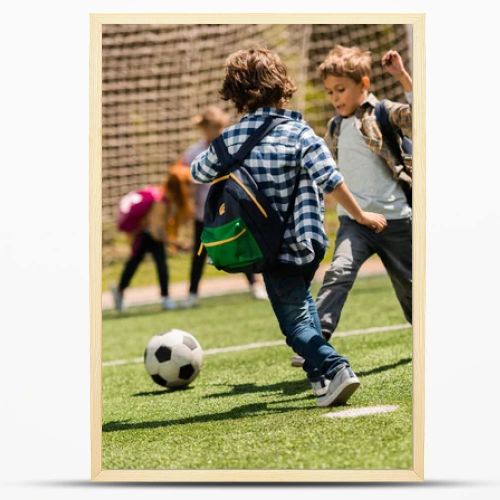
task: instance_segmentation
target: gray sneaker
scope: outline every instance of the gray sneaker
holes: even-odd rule
[[[314,382],[310,381],[310,382],[312,389],[313,394],[317,397],[323,396],[327,393],[328,387],[330,383],[330,380],[325,378],[326,377],[322,377],[322,379],[318,381]]]
[[[169,297],[164,297],[162,300],[162,308],[165,310],[173,310],[177,309],[177,304]]]
[[[304,358],[299,355],[293,355],[291,359],[291,366],[294,367],[302,367],[305,361]]]
[[[339,369],[334,377],[330,382],[326,394],[317,398],[317,405],[321,407],[344,404],[357,389],[360,385],[360,382],[349,365],[345,365]]]
[[[199,304],[198,295],[193,293],[189,293],[188,297],[182,302],[179,305],[179,307],[184,308],[190,308],[197,307]]]
[[[113,299],[115,309],[119,312],[122,312],[124,308],[123,299],[123,292],[119,291],[118,286],[117,288],[116,286],[111,288],[111,291]]]
[[[250,292],[253,297],[258,300],[268,300],[268,295],[266,290],[263,286],[251,285],[250,288]]]

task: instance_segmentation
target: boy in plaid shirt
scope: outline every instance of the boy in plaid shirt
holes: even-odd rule
[[[401,176],[406,175],[386,143],[375,115],[378,99],[369,91],[371,71],[371,54],[356,47],[345,47],[338,45],[331,51],[319,68],[330,102],[342,121],[332,129],[333,118],[329,122],[325,139],[352,191],[355,199],[364,210],[373,210],[384,215],[387,220],[387,228],[380,234],[369,230],[366,226],[361,224],[341,207],[337,210],[340,221],[332,263],[326,273],[317,300],[322,332],[325,339],[330,339],[339,321],[343,306],[361,265],[375,252],[379,255],[389,275],[398,299],[408,322],[412,322],[412,212],[400,183]],[[408,99],[411,104],[412,80],[405,68],[398,52],[392,50],[383,55],[382,66],[400,82]],[[383,104],[386,109],[391,126],[401,129],[410,136],[412,124],[411,105],[386,100]]]
[[[288,345],[305,359],[304,368],[312,385],[319,407],[345,403],[359,385],[359,381],[350,367],[347,359],[339,354],[322,336],[316,306],[310,292],[310,284],[315,272],[325,253],[327,238],[323,226],[323,192],[332,192],[337,201],[343,205],[359,223],[378,231],[384,230],[386,219],[378,214],[362,211],[346,186],[325,143],[302,119],[301,113],[283,108],[297,89],[287,75],[286,67],[277,55],[265,49],[240,50],[231,54],[226,62],[226,75],[220,92],[223,100],[231,100],[239,112],[246,112],[239,122],[224,130],[222,137],[230,154],[234,155],[249,136],[270,116],[285,117],[289,120],[277,126],[253,149],[245,161],[245,165],[260,189],[284,219],[294,187],[297,174],[300,178],[293,213],[288,221],[277,263],[272,270],[262,273],[271,304]],[[212,145],[191,163],[191,172],[194,179],[203,183],[212,182],[218,175],[221,168]]]

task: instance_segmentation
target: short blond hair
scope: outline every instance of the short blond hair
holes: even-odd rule
[[[356,46],[352,47],[345,47],[341,45],[336,45],[329,53],[325,60],[319,65],[318,70],[323,80],[329,76],[347,77],[353,80],[357,83],[360,83],[362,78],[371,76],[371,55],[369,51],[365,51]]]

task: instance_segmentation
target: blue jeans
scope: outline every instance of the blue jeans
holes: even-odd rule
[[[346,358],[338,354],[334,348],[322,337],[320,322],[315,302],[310,293],[310,285],[315,272],[324,254],[324,249],[316,249],[316,255],[313,262],[302,267],[278,263],[272,271],[264,272],[263,276],[269,298],[282,332],[285,336],[286,342],[294,351],[305,359],[304,368],[310,381],[317,381],[323,376],[332,379],[340,366],[345,364],[349,364]]]

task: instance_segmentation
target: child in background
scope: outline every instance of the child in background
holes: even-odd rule
[[[143,259],[147,253],[151,253],[155,264],[160,287],[163,309],[168,310],[176,309],[177,305],[169,296],[168,284],[169,280],[165,248],[167,239],[166,231],[169,220],[177,218],[186,211],[185,202],[182,196],[181,179],[176,175],[168,175],[166,180],[162,186],[150,186],[139,191],[130,193],[120,201],[127,206],[121,216],[120,229],[127,230],[131,245],[131,254],[123,268],[118,285],[112,288],[112,293],[115,309],[120,312],[124,310],[124,294]],[[143,199],[148,198],[147,204],[136,220],[132,220],[134,204],[141,210],[139,206],[141,195]],[[122,223],[128,217],[129,227]]]
[[[332,262],[326,273],[317,298],[317,305],[321,323],[321,330],[325,339],[330,339],[339,321],[342,309],[360,267],[374,253],[379,255],[390,277],[395,292],[407,321],[412,323],[412,211],[397,177],[401,169],[386,143],[375,115],[375,109],[378,99],[370,92],[371,60],[370,53],[357,47],[344,47],[339,45],[332,49],[319,69],[329,99],[336,113],[343,118],[331,134],[333,118],[329,122],[325,139],[360,208],[383,214],[387,220],[387,228],[378,234],[357,221],[341,206],[337,210],[340,222]],[[382,66],[401,83],[407,95],[407,100],[411,103],[412,80],[405,68],[399,54],[395,51],[388,51],[382,58]],[[411,134],[412,120],[411,107],[407,104],[384,101],[391,126]]]
[[[277,55],[265,49],[250,49],[231,54],[226,62],[226,70],[221,92],[223,99],[232,101],[239,112],[246,112],[239,122],[225,129],[222,136],[230,154],[234,155],[249,136],[270,116],[288,118],[286,122],[278,125],[254,147],[245,161],[245,166],[268,200],[284,221],[297,176],[299,181],[293,212],[286,226],[281,250],[273,269],[262,273],[271,304],[287,343],[295,352],[305,358],[304,368],[310,381],[319,407],[345,403],[359,385],[359,381],[347,361],[322,337],[315,303],[310,293],[310,283],[317,268],[324,255],[327,239],[323,226],[323,192],[332,192],[335,199],[344,205],[358,222],[378,231],[385,227],[385,220],[383,216],[362,211],[346,186],[324,141],[316,135],[302,118],[300,113],[284,108],[296,89],[287,74],[287,68]],[[213,146],[211,146],[191,163],[192,177],[200,182],[209,183],[217,177],[221,167]]]
[[[199,255],[198,251],[201,243],[201,234],[204,226],[203,222],[204,218],[204,208],[210,185],[197,183],[193,183],[195,212],[193,253],[191,263],[189,293],[188,297],[183,304],[184,307],[192,307],[198,305],[198,290],[207,256],[206,250],[204,247]],[[184,154],[182,159],[182,163],[189,166],[196,156],[207,149],[211,141],[218,137],[224,128],[228,126],[230,122],[229,116],[223,110],[216,106],[209,106],[202,114],[196,115],[193,119],[193,124],[198,127],[203,138],[189,148]],[[263,286],[257,281],[256,276],[252,273],[245,273],[247,279],[249,284],[251,294],[257,299],[267,299],[267,295]]]

